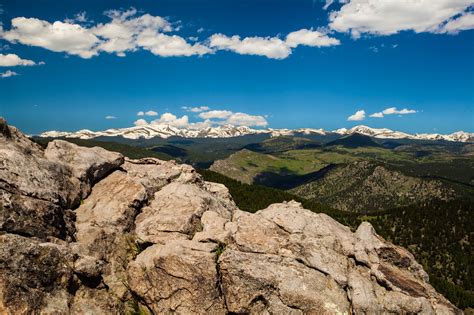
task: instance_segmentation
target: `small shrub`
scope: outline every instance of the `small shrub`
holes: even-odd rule
[[[226,250],[227,246],[227,245],[223,243],[219,243],[214,251],[216,256],[216,262],[225,250]]]

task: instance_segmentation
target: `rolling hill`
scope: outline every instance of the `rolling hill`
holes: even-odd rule
[[[350,135],[330,142],[325,145],[326,147],[340,145],[348,148],[369,147],[380,147],[380,145],[374,141],[373,141],[371,137],[362,134],[356,133]]]

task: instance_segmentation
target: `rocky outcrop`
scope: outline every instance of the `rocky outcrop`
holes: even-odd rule
[[[225,186],[204,181],[190,166],[154,159],[130,160],[98,148],[84,148],[62,141],[52,141],[44,151],[15,129],[0,120],[0,314],[77,314],[176,313],[216,314],[237,313],[316,314],[373,314],[396,313],[455,314],[460,312],[432,288],[424,271],[408,251],[382,240],[368,223],[362,223],[355,233],[326,215],[313,213],[294,201],[272,205],[254,214],[243,212],[237,208]]]

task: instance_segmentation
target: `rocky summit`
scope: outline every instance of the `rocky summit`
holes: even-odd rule
[[[294,201],[272,205],[253,214],[238,209],[224,185],[204,181],[191,166],[151,159],[132,160],[100,148],[83,148],[62,140],[51,141],[45,149],[31,141],[15,128],[0,119],[0,314],[155,314],[160,313],[207,314],[245,313],[258,314],[378,314],[393,313],[456,314],[461,312],[432,288],[425,272],[406,249],[391,244],[377,235],[369,223],[362,223],[354,233],[325,214],[313,213]]]

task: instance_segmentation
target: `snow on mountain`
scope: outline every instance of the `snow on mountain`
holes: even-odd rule
[[[188,138],[221,138],[234,137],[265,132],[264,130],[256,130],[243,126],[235,126],[227,125],[215,127],[208,127],[200,129],[191,129],[179,128],[164,124],[152,124],[154,125],[137,126],[128,128],[114,129],[110,129],[103,131],[94,132],[89,130],[80,130],[76,132],[66,132],[50,131],[40,134],[40,137],[60,137],[86,139],[90,139],[103,136],[120,136],[129,139],[137,139],[141,138],[150,139],[155,137],[168,138],[174,136]]]
[[[468,142],[474,142],[474,133],[468,133],[463,131],[459,131],[451,134],[446,135],[438,134],[429,134],[425,133],[412,135],[404,132],[394,131],[390,129],[384,128],[377,129],[362,125],[361,125],[348,129],[344,128],[338,129],[332,132],[342,135],[349,135],[354,133],[358,133],[376,138],[387,139],[402,139],[425,140],[443,140],[447,141]]]
[[[199,129],[193,129],[179,128],[164,124],[150,124],[150,125],[130,127],[131,128],[110,129],[103,131],[93,131],[85,129],[74,132],[70,132],[50,131],[40,134],[40,137],[48,137],[55,138],[60,137],[86,139],[90,139],[103,136],[120,136],[129,139],[136,139],[143,138],[148,139],[156,137],[167,138],[174,136],[188,138],[225,138],[256,134],[268,134],[272,137],[287,136],[291,136],[300,134],[309,135],[317,135],[338,134],[343,136],[358,133],[376,138],[387,139],[404,139],[427,140],[439,140],[465,142],[474,142],[474,133],[470,133],[459,131],[448,135],[436,134],[417,134],[413,135],[406,133],[392,130],[385,128],[373,128],[362,125],[356,126],[350,129],[343,128],[332,131],[326,131],[322,129],[303,128],[297,129],[254,129],[244,126],[238,126],[226,125],[214,127],[207,127]]]
[[[413,136],[409,134],[397,131],[395,131],[385,128],[377,129],[362,125],[358,125],[350,129],[343,128],[335,130],[334,132],[343,135],[349,135],[355,133],[357,133],[377,138],[394,139],[412,138]]]
[[[474,142],[474,133],[468,133],[463,131],[459,131],[448,135],[436,134],[415,134],[414,138],[424,140],[444,140],[448,141],[467,142]]]

